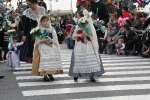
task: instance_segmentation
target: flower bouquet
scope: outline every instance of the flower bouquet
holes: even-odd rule
[[[10,29],[12,30],[8,30],[6,33],[6,35],[10,36],[8,39],[9,44],[12,40],[13,38],[14,37],[18,35],[16,30],[14,29]]]
[[[6,33],[6,35],[11,36],[17,36],[17,33],[15,29],[10,29],[12,30],[8,30]]]
[[[37,27],[33,28],[30,32],[31,36],[32,34],[32,39],[35,39],[35,37],[39,37],[41,35],[41,31],[39,27]]]
[[[79,27],[87,33],[87,34],[92,35],[92,33],[90,29],[88,21],[85,17],[81,17],[78,22],[78,27]]]

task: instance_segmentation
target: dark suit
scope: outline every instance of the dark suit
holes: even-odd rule
[[[106,25],[109,21],[109,16],[108,11],[105,5],[106,4],[101,3],[100,1],[96,2],[91,1],[90,3],[91,5],[91,11],[96,14],[98,15],[96,16],[100,19],[98,20],[102,20],[106,23],[103,24]],[[99,47],[100,52],[103,52],[104,48],[105,50],[106,41],[105,41],[99,39],[104,37],[104,33],[101,32],[103,31],[97,31],[97,35],[98,39]],[[105,44],[103,45],[103,47],[101,43]]]
[[[126,36],[126,33],[124,33],[124,38],[126,45],[125,44],[126,53],[129,53],[130,50],[133,49],[133,45],[136,44],[138,40],[135,40],[133,39],[135,35],[136,35],[134,31],[130,30],[128,34]]]

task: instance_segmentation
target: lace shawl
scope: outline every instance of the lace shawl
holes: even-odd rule
[[[30,19],[34,20],[35,21],[39,21],[40,17],[43,15],[45,15],[45,8],[43,7],[38,6],[38,7],[40,11],[40,13],[38,15],[34,14],[31,8],[29,8],[26,10],[25,10],[23,14]]]

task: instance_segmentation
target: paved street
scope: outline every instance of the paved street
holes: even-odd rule
[[[26,64],[28,63],[21,62],[21,67],[16,70],[18,71],[11,71],[11,70],[7,68],[5,64],[0,64],[0,74],[4,74],[6,76],[5,79],[0,80],[0,100],[150,100],[150,59],[145,59],[140,57],[128,56],[105,55],[101,55],[103,62],[104,67],[106,72],[103,76],[96,78],[97,82],[92,84],[88,78],[81,79],[80,77],[78,82],[74,82],[73,78],[68,76],[68,72],[69,68],[71,53],[72,51],[67,49],[63,46],[61,50],[62,62],[64,70],[64,74],[60,75],[54,75],[55,81],[53,82],[44,82],[42,77],[40,76],[33,76],[29,73],[31,73],[31,64]]]

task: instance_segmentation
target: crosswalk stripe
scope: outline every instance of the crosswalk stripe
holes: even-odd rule
[[[143,71],[128,71],[114,72],[107,72],[102,75],[105,76],[111,75],[109,76],[118,75],[134,75],[138,74],[136,75],[141,74],[150,74],[150,70],[147,70]],[[20,80],[33,79],[39,79],[43,77],[41,76],[18,76],[17,75],[16,80]],[[69,74],[63,74],[61,75],[54,75],[54,77],[71,77],[67,75]]]
[[[85,79],[79,79],[78,82],[74,82],[73,79],[71,80],[63,80],[51,82],[45,83],[47,82],[22,82],[18,83],[19,87],[34,86],[50,85],[57,85],[62,84],[60,85],[65,84],[65,85],[68,84],[77,84],[84,83],[85,84],[90,82],[86,82]],[[108,82],[122,82],[133,81],[131,82],[136,81],[143,81],[150,80],[150,77],[126,77],[122,78],[101,78],[96,80],[97,84],[99,81],[99,83]]]
[[[132,61],[132,62],[135,61],[150,61],[149,59],[131,59],[133,60],[129,59],[120,59],[116,60],[110,59],[112,60],[102,60],[103,64],[105,62],[123,62]],[[131,62],[129,62],[129,63],[130,63]]]
[[[124,65],[128,66],[129,65],[137,65],[150,64],[150,62],[135,62],[137,63],[129,62],[131,63],[127,62],[129,63],[115,63],[105,64],[105,63],[102,65],[106,66],[111,66]]]
[[[17,75],[16,80],[20,80],[33,79],[40,79],[44,77],[42,76],[18,76]],[[55,75],[55,77],[69,77],[68,74],[63,74],[61,75]]]
[[[19,70],[31,70],[33,68],[31,67],[18,67],[16,68],[17,72]]]
[[[146,94],[148,95],[138,95],[130,96],[132,95],[124,96],[117,96],[109,97],[105,97],[91,98],[77,99],[66,99],[69,100],[150,100],[150,94]]]
[[[116,68],[108,67],[109,66],[105,67],[105,71],[107,72],[109,70],[115,70],[128,69],[135,69],[133,70],[141,69],[150,68],[150,66],[144,66],[136,67],[138,66],[132,67],[114,67]],[[29,74],[32,72],[30,71],[20,71],[18,70],[23,70],[30,69],[31,71],[31,67],[20,67],[15,69],[20,72],[12,72],[15,74]],[[64,72],[68,72],[70,70],[68,69],[63,69]],[[63,67],[65,68],[69,68],[69,66],[65,66],[67,67]]]
[[[111,66],[124,65],[128,66],[129,65],[137,65],[150,64],[150,62],[135,62],[137,63],[130,62],[126,63],[123,62],[119,63],[103,63],[104,66]],[[23,64],[20,66],[32,66],[32,64]],[[66,63],[61,63],[64,65],[70,65],[70,62],[64,62]],[[119,62],[119,61],[118,60],[118,62]]]
[[[16,70],[19,72],[13,72],[13,74],[31,74],[31,71],[19,71],[17,70],[22,70],[18,68]],[[70,70],[68,69],[63,69],[63,72],[68,72]],[[31,70],[31,67],[30,68]]]
[[[133,56],[129,57],[122,56],[124,57],[113,56],[109,56],[107,57],[100,57],[103,59],[126,59],[124,58],[129,59],[133,59],[137,58],[142,59],[142,57],[135,57],[134,56],[132,57]],[[64,57],[61,57],[61,59],[71,59],[71,57],[66,56],[62,56]]]
[[[36,90],[22,91],[22,92],[24,96],[35,96],[46,95],[61,94],[65,94],[76,93],[89,92],[108,91],[112,91],[123,90],[123,91],[127,90],[131,90],[146,89],[150,89],[150,84],[135,84],[133,85],[120,85],[104,86],[96,86],[90,87],[92,86],[88,87],[81,87],[69,88],[53,89]]]
[[[103,63],[108,62],[125,62],[130,61],[128,62],[139,61],[150,61],[149,59],[141,59],[138,58],[134,59],[130,60],[132,59],[120,59],[116,60],[112,59],[108,60],[104,60],[102,61]],[[65,62],[69,62],[70,64],[71,59],[63,59],[60,61]]]

